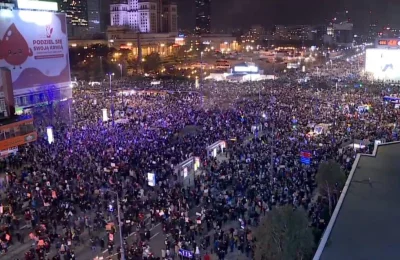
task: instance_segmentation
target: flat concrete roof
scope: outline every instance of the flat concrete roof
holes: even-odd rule
[[[343,202],[333,223],[332,229],[322,250],[320,257],[315,256],[314,259],[328,260],[351,260],[400,259],[400,143],[381,145],[377,147],[376,157],[371,156],[361,155],[347,190],[342,190],[345,192]]]

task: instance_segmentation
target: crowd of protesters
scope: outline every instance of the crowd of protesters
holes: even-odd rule
[[[307,209],[311,225],[322,230],[328,221],[324,214],[326,207],[320,197],[315,199],[315,179],[320,161],[333,159],[340,163],[346,174],[350,171],[356,152],[371,152],[375,140],[387,141],[397,140],[398,111],[394,104],[383,101],[383,96],[397,94],[398,88],[390,85],[365,83],[362,87],[350,76],[343,77],[337,86],[337,75],[317,75],[305,82],[299,83],[299,74],[286,73],[274,81],[251,82],[204,82],[198,90],[193,83],[182,81],[164,81],[159,85],[149,85],[150,81],[136,82],[124,81],[114,82],[112,93],[103,85],[90,87],[82,82],[74,87],[73,101],[61,102],[32,111],[39,137],[38,141],[21,148],[16,155],[2,161],[4,172],[1,176],[1,251],[7,258],[9,246],[27,243],[33,244],[21,259],[80,259],[75,248],[86,247],[90,250],[107,249],[109,254],[121,258],[121,246],[118,242],[117,197],[120,203],[125,259],[175,259],[181,249],[192,252],[195,257],[226,259],[234,250],[251,259],[253,253],[252,230],[259,222],[261,217],[276,206],[288,204]],[[199,156],[201,166],[192,183],[186,186],[175,166],[191,156]],[[160,253],[149,246],[150,229],[160,222],[167,237]],[[206,147],[219,140],[226,140],[227,148],[218,158],[207,153]],[[301,151],[311,151],[312,157],[309,166],[300,162]],[[49,145],[45,128],[50,125],[54,127],[54,142]],[[149,187],[147,177],[149,172],[156,174],[156,187]],[[103,107],[108,111],[108,122],[103,121]],[[320,132],[316,133],[316,125],[324,125]]]

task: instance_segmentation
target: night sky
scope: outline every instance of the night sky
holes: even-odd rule
[[[252,25],[259,24],[268,28],[276,24],[320,24],[334,17],[336,11],[341,11],[348,10],[351,18],[355,25],[355,29],[359,31],[366,31],[371,19],[378,20],[378,24],[382,26],[389,23],[393,26],[400,27],[400,0],[332,0],[328,1],[316,0],[212,0],[212,29],[216,30],[238,28],[248,28]],[[179,27],[183,29],[190,29],[194,28],[195,14],[194,0],[174,0],[178,3],[179,21]],[[373,11],[372,18],[369,14],[370,9]]]

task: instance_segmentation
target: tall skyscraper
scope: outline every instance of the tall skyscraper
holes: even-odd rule
[[[207,34],[211,32],[211,0],[195,0],[196,16],[195,30],[196,34]]]
[[[87,0],[59,0],[59,8],[60,12],[66,13],[67,24],[68,36],[70,37],[74,37],[86,34],[88,31],[88,4]]]
[[[90,34],[94,34],[99,33],[101,32],[100,21],[100,19],[101,1],[97,0],[87,0],[88,23],[88,31]]]
[[[177,6],[173,3],[165,3],[160,0],[123,0],[121,1],[113,2],[110,6],[110,22],[111,26],[126,26],[135,31],[139,31],[143,33],[176,32],[177,30]]]
[[[160,16],[161,24],[161,32],[176,32],[178,31],[177,22],[177,7],[176,3],[169,2],[171,3],[165,3],[162,7],[162,12]]]
[[[110,0],[100,0],[101,3],[100,8],[100,28],[101,32],[106,32],[107,27],[110,25]]]

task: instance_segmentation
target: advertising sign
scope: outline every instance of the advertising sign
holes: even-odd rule
[[[58,6],[57,2],[40,1],[34,0],[18,0],[17,2],[19,10],[20,9],[39,10],[58,11]]]
[[[234,72],[246,72],[244,73],[258,72],[258,67],[252,65],[250,66],[235,66],[234,68]]]
[[[366,49],[366,55],[365,72],[371,73],[375,79],[384,80],[393,80],[397,81],[400,80],[400,50],[394,49]]]
[[[376,42],[376,47],[379,48],[400,48],[400,40],[398,39],[377,39]]]
[[[46,91],[48,89],[70,88],[70,69],[68,53],[68,46],[66,22],[65,14],[38,11],[18,10],[0,10],[0,67],[4,67],[10,70],[12,76],[14,95],[20,95],[29,93]]]
[[[182,37],[178,37],[176,38],[175,39],[175,44],[181,46],[185,45],[185,39]]]
[[[10,154],[14,154],[17,153],[18,149],[18,147],[13,147],[9,148],[5,150],[1,150],[0,153],[0,157],[4,157]]]
[[[149,186],[154,187],[156,184],[156,178],[155,173],[147,173],[147,177],[148,183]]]
[[[12,147],[17,147],[24,144],[32,142],[37,140],[37,133],[35,132],[33,132],[28,134],[14,137],[3,140],[0,144],[0,149],[1,151],[6,150]]]
[[[301,151],[300,154],[301,159],[301,163],[308,165],[310,165],[311,161],[311,156],[312,158],[311,152],[307,151]]]
[[[193,258],[193,252],[188,250],[180,249],[179,250],[179,255],[181,255],[183,257],[189,258]]]

